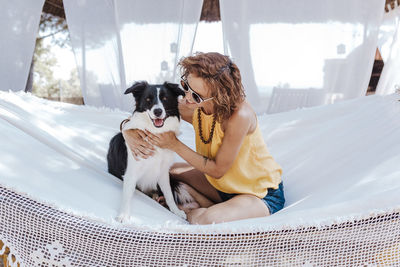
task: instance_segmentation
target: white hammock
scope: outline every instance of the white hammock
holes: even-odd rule
[[[202,226],[190,225],[139,192],[134,196],[132,207],[133,221],[125,226],[114,221],[119,207],[122,183],[107,173],[105,156],[110,138],[118,131],[119,123],[129,114],[120,111],[50,102],[22,93],[0,93],[0,238],[5,244],[0,250],[0,256],[7,245],[22,265],[69,266],[263,266],[280,265],[292,266],[395,265],[400,264],[400,141],[400,95],[362,97],[337,104],[258,117],[270,152],[283,167],[283,177],[287,202],[284,209],[269,217],[245,220],[215,225]],[[183,124],[181,139],[193,148],[193,132],[189,124]]]

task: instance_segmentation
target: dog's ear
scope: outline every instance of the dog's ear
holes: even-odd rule
[[[180,88],[178,84],[166,82],[165,81],[163,85],[176,95],[176,97],[181,96],[179,95],[184,96],[185,96],[185,92]]]
[[[132,93],[135,98],[141,96],[145,89],[148,85],[148,83],[144,81],[140,81],[142,82],[137,82],[133,84],[130,88],[126,89],[126,90],[124,94],[127,94]]]

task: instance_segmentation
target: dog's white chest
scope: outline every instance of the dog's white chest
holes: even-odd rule
[[[133,157],[130,150],[128,148],[128,160],[127,169],[123,179],[132,179],[136,181],[136,184],[140,191],[145,192],[145,193],[157,189],[157,185],[161,179],[169,179],[169,170],[173,162],[173,152],[165,149],[158,149],[154,155],[147,159],[143,159],[136,161]]]

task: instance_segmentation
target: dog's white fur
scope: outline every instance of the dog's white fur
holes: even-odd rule
[[[186,215],[184,211],[180,210],[177,206],[174,200],[170,184],[169,170],[173,162],[174,155],[173,151],[156,147],[154,155],[146,159],[142,159],[138,161],[135,160],[128,145],[127,148],[127,168],[123,178],[123,192],[121,209],[117,221],[124,222],[130,219],[130,204],[135,188],[137,187],[143,192],[155,189],[158,184],[164,196],[168,206],[173,213],[185,219],[186,219]],[[180,122],[178,117],[167,117],[164,122],[164,126],[160,128],[155,127],[150,117],[153,112],[147,111],[145,112],[135,112],[127,123],[126,122],[122,130],[133,129],[147,130],[155,134],[169,131],[173,131],[177,135],[179,132]]]

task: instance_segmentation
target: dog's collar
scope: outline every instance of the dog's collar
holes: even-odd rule
[[[125,118],[122,122],[121,120],[120,126],[120,130],[122,133],[123,128],[126,123],[130,121],[130,120],[128,117],[126,120]]]

